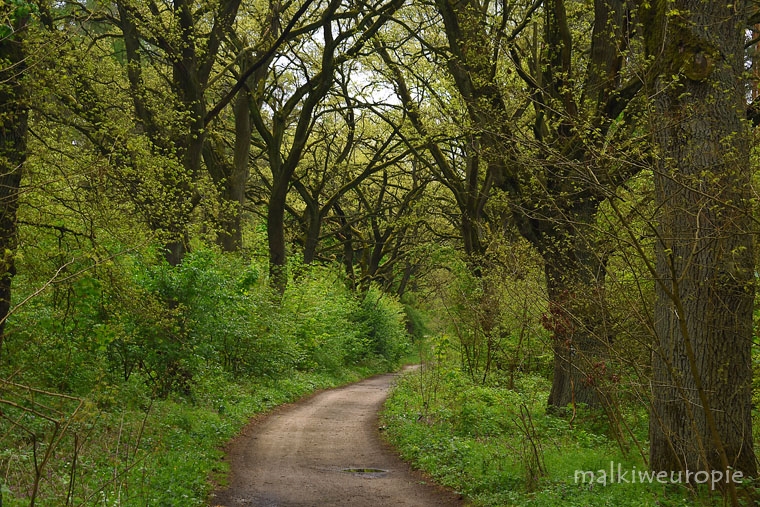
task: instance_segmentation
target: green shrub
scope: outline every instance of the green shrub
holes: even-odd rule
[[[361,300],[358,308],[353,317],[360,334],[366,340],[355,351],[355,359],[364,359],[373,355],[386,361],[390,364],[396,364],[409,349],[409,343],[405,325],[403,307],[399,302],[375,287],[370,287]]]
[[[548,414],[545,405],[550,386],[546,379],[536,375],[517,374],[513,389],[482,385],[458,369],[439,365],[426,365],[417,372],[403,376],[386,403],[383,416],[387,437],[399,450],[402,456],[430,474],[438,481],[462,493],[474,506],[599,506],[720,505],[720,496],[660,484],[634,483],[583,484],[576,482],[575,471],[609,470],[610,462],[620,463],[623,470],[646,470],[646,465],[635,449],[624,454],[613,439],[605,434],[610,430],[600,423],[598,412],[580,407],[573,422]],[[640,416],[635,408],[622,414],[632,428]]]
[[[355,328],[351,324],[349,319],[356,306],[353,297],[339,278],[328,268],[314,266],[301,268],[298,279],[289,285],[282,302],[280,320],[275,328],[280,338],[293,344],[293,367],[303,371],[321,371],[336,372],[347,363],[347,358],[359,337]]]
[[[427,320],[424,314],[416,307],[414,302],[405,300],[403,304],[405,323],[407,333],[414,343],[419,342],[430,332],[428,326]]]
[[[174,268],[150,255],[129,254],[65,280],[26,304],[9,320],[4,360],[0,367],[0,379],[13,375],[14,387],[2,386],[0,432],[1,505],[28,505],[34,488],[35,456],[40,470],[36,505],[204,505],[210,486],[209,475],[222,474],[219,448],[243,426],[251,415],[310,392],[378,372],[399,358],[407,343],[401,306],[375,289],[359,296],[348,289],[339,270],[328,267],[303,267],[281,300],[271,294],[259,264],[199,247]],[[22,279],[20,294],[33,291]]]

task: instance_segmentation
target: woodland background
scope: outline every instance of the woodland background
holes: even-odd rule
[[[755,477],[759,354],[756,341],[756,77],[759,7],[755,1],[533,0],[338,1],[134,0],[4,1],[0,14],[0,501],[10,505],[203,505],[215,481],[224,481],[219,449],[252,414],[311,391],[422,359],[424,368],[399,386],[384,412],[388,434],[402,454],[481,505],[629,505],[753,504],[757,494],[752,478],[739,485],[618,485],[595,489],[573,483],[573,469],[603,470],[611,460],[649,470],[738,470]]]

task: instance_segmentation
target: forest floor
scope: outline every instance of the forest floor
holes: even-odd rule
[[[385,374],[340,388],[321,392],[297,403],[281,407],[268,415],[252,422],[227,448],[226,457],[231,467],[229,486],[211,495],[211,505],[228,507],[245,506],[333,506],[372,507],[388,505],[401,506],[447,506],[464,505],[459,495],[439,487],[401,461],[381,436],[377,414],[398,374]]]

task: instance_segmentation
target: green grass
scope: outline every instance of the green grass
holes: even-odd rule
[[[64,505],[141,506],[181,506],[206,505],[207,498],[214,485],[224,485],[228,467],[222,459],[224,445],[255,415],[318,390],[349,383],[377,372],[377,368],[358,367],[338,374],[295,372],[287,378],[267,380],[257,379],[233,380],[218,370],[198,380],[189,396],[153,400],[144,396],[140,385],[124,385],[119,389],[93,395],[77,415],[45,467],[35,505],[57,507]],[[6,450],[2,503],[4,507],[29,506],[35,464],[30,443],[19,442],[16,448]],[[38,460],[41,455],[43,443],[37,448]]]
[[[631,471],[646,471],[643,455],[647,448],[638,449],[627,438],[628,451],[623,453],[601,413],[579,407],[574,420],[549,414],[545,409],[550,385],[547,380],[537,375],[518,375],[513,389],[490,385],[477,385],[456,369],[427,367],[420,371],[407,374],[398,384],[386,404],[383,414],[387,437],[404,458],[429,474],[437,481],[459,492],[476,506],[578,506],[632,506],[723,505],[721,496],[703,491],[695,493],[682,486],[631,482]],[[630,408],[623,416],[639,442],[646,444],[647,418],[639,411]],[[605,479],[600,470],[609,471],[611,462],[614,470],[629,471],[624,477],[629,482]],[[595,484],[576,479],[576,471],[597,471]]]
[[[122,257],[102,273],[86,274],[35,298],[9,319],[0,370],[0,506],[12,506],[118,506],[203,506],[214,483],[224,481],[226,471],[221,448],[256,414],[319,389],[337,386],[395,367],[409,349],[402,304],[373,287],[361,294],[348,290],[339,267],[319,266],[303,268],[282,297],[274,297],[261,274],[265,267],[238,257],[199,248],[175,268],[138,255]],[[20,291],[35,285],[19,283]]]

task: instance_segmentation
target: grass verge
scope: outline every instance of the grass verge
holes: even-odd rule
[[[67,437],[55,443],[56,448],[48,454],[50,443],[40,442],[36,447],[20,441],[18,448],[1,451],[12,457],[2,472],[4,477],[1,506],[10,507],[29,506],[33,495],[37,506],[86,505],[119,506],[205,506],[211,489],[225,484],[228,467],[223,460],[223,446],[244,427],[253,416],[281,404],[294,401],[312,392],[349,383],[384,370],[378,367],[355,367],[338,374],[295,372],[286,378],[234,380],[221,372],[205,375],[196,382],[189,396],[153,400],[143,396],[142,385],[123,384],[119,389],[95,394],[79,409],[66,430]],[[29,480],[39,468],[43,475],[37,481]]]
[[[613,436],[606,418],[599,412],[579,407],[573,420],[570,414],[564,417],[546,413],[546,402],[550,386],[545,378],[535,375],[517,375],[513,388],[502,387],[496,375],[490,385],[480,385],[455,368],[425,367],[407,374],[399,382],[387,401],[382,415],[387,437],[403,458],[432,476],[436,481],[461,493],[475,506],[556,506],[571,507],[612,506],[616,507],[722,505],[724,499],[716,492],[711,492],[703,487],[696,492],[678,484],[662,484],[648,479],[645,461],[647,425],[646,413],[632,408],[623,414],[634,438],[643,444],[640,449],[628,442],[625,453]]]

